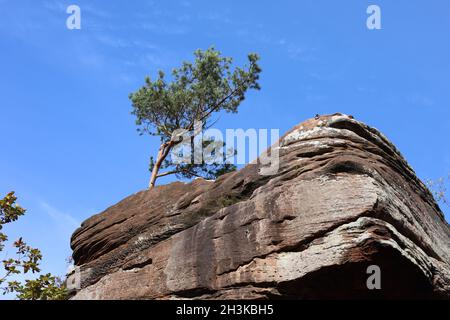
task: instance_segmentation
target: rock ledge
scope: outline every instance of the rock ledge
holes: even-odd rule
[[[304,121],[280,138],[280,168],[277,174],[270,176],[258,175],[259,165],[250,164],[238,171],[225,175],[214,181],[198,179],[188,184],[177,182],[137,193],[85,221],[72,237],[73,258],[81,273],[69,276],[69,284],[81,278],[81,288],[75,291],[73,299],[255,299],[378,298],[450,298],[450,227],[432,196],[395,147],[380,132],[346,115],[334,114]],[[366,285],[368,265],[379,265],[381,272],[382,290],[368,290]]]

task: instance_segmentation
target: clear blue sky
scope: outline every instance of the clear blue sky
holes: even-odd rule
[[[261,91],[249,95],[239,114],[223,116],[218,128],[279,128],[282,133],[297,123],[315,115],[338,112],[349,113],[384,132],[400,149],[421,179],[434,178],[448,174],[450,167],[449,133],[450,129],[450,4],[449,0],[343,1],[293,1],[112,1],[0,0],[0,138],[0,195],[14,189],[29,213],[16,224],[7,228],[12,238],[23,235],[29,243],[42,249],[44,256],[44,270],[63,275],[66,269],[65,258],[70,255],[69,237],[81,221],[135,192],[145,188],[148,180],[148,158],[157,148],[158,139],[138,136],[127,95],[142,84],[145,75],[155,75],[158,69],[168,70],[190,57],[195,49],[213,45],[241,65],[248,52],[257,51],[262,57]],[[382,30],[367,30],[366,25],[366,9],[369,4],[378,4],[382,11]],[[82,12],[81,30],[67,30],[66,25],[66,7],[71,4],[80,5]],[[448,220],[450,211],[443,206]]]

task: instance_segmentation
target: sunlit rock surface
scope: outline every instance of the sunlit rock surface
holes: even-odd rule
[[[313,118],[298,125],[279,140],[280,166],[278,173],[271,176],[259,175],[259,165],[251,164],[236,172],[225,175],[214,181],[198,179],[188,184],[177,182],[137,193],[85,221],[72,237],[73,258],[81,273],[69,276],[69,283],[79,280],[80,288],[74,292],[73,299],[173,299],[188,298],[211,299],[268,299],[369,298],[450,298],[450,228],[432,196],[395,147],[378,131],[344,114]],[[367,268],[371,265],[379,265],[381,272],[381,290],[367,289]]]

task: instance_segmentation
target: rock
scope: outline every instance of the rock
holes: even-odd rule
[[[139,192],[85,221],[72,237],[73,258],[79,271],[69,276],[69,283],[74,283],[77,276],[81,281],[72,299],[170,299],[189,298],[212,299],[254,299],[379,298],[450,298],[450,227],[430,193],[398,151],[380,132],[346,115],[337,114],[328,116],[317,116],[295,127],[280,139],[280,170],[273,176],[263,176],[258,173],[260,165],[253,163],[236,172],[227,174],[214,181],[199,179],[187,184],[178,182]],[[381,290],[369,290],[366,283],[369,276],[367,267],[378,265],[381,273]]]

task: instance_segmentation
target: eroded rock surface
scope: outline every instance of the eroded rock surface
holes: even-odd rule
[[[214,181],[198,179],[188,184],[177,182],[137,193],[85,221],[72,237],[73,258],[82,273],[69,276],[69,283],[81,278],[81,288],[75,292],[74,299],[169,299],[176,298],[227,299],[292,298],[296,299],[341,298],[450,298],[450,228],[432,196],[395,147],[378,131],[345,115],[337,114],[309,120],[295,127],[280,139],[280,169],[275,175],[265,176],[259,174],[260,164],[250,164],[236,172],[225,175]],[[381,272],[381,290],[368,290],[366,283],[368,265],[379,265]]]

